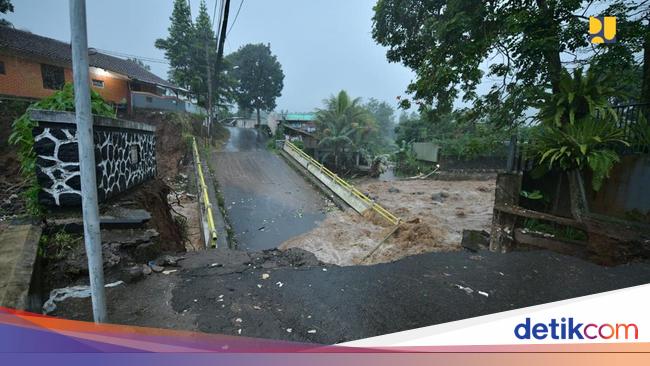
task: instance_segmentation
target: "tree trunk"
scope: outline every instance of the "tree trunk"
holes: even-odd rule
[[[545,0],[536,0],[540,14],[544,19],[544,24],[546,25],[544,35],[550,44],[545,46],[543,51],[544,57],[547,63],[548,71],[553,93],[554,94],[558,93],[562,69],[560,54],[560,45],[558,37],[560,25],[558,21],[553,16],[554,11],[550,8]]]
[[[335,160],[334,164],[336,169],[338,169],[338,162],[339,152],[337,148],[335,148],[334,151],[334,156]]]
[[[258,108],[256,108],[257,120],[257,122],[256,127],[259,128],[261,124],[260,119],[260,109]]]

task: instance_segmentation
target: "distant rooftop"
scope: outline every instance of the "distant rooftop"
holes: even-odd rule
[[[291,121],[304,121],[306,122],[313,121],[317,118],[315,113],[289,113],[284,116],[284,120]]]
[[[0,26],[0,50],[10,50],[25,57],[32,57],[44,59],[56,63],[61,63],[67,65],[71,65],[71,48],[70,44],[65,42],[4,26]],[[157,76],[136,63],[132,61],[110,56],[89,48],[89,65],[125,75],[131,79],[175,89],[182,89],[177,86]]]

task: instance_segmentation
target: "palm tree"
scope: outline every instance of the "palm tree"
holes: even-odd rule
[[[335,168],[339,167],[341,157],[345,158],[347,153],[356,152],[364,141],[364,137],[373,129],[374,122],[371,116],[367,110],[361,106],[361,98],[356,98],[352,99],[343,89],[336,95],[324,100],[325,108],[317,111],[316,122],[320,139],[319,146],[330,148],[334,156],[334,162]]]

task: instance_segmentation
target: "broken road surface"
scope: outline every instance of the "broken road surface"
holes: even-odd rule
[[[390,263],[367,266],[340,267],[321,264],[311,253],[298,249],[283,251],[248,252],[219,249],[198,253],[188,253],[175,272],[150,274],[139,282],[107,289],[110,319],[113,323],[192,330],[206,332],[329,344],[353,340],[560,300],[643,284],[650,282],[650,263],[637,263],[615,267],[602,267],[576,258],[545,251],[514,252],[506,254],[487,252],[470,253],[465,251],[421,254]],[[54,315],[66,318],[91,320],[90,299],[67,299]]]

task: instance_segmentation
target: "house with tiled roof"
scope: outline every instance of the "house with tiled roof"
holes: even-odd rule
[[[0,26],[0,97],[10,97],[28,99],[39,99],[45,97],[62,88],[64,84],[72,82],[71,57],[71,45],[67,43],[10,27]],[[159,77],[135,62],[105,54],[89,48],[89,69],[92,89],[99,93],[105,100],[120,109],[131,112],[135,109],[173,110],[197,113],[204,112],[189,100],[187,91]]]

